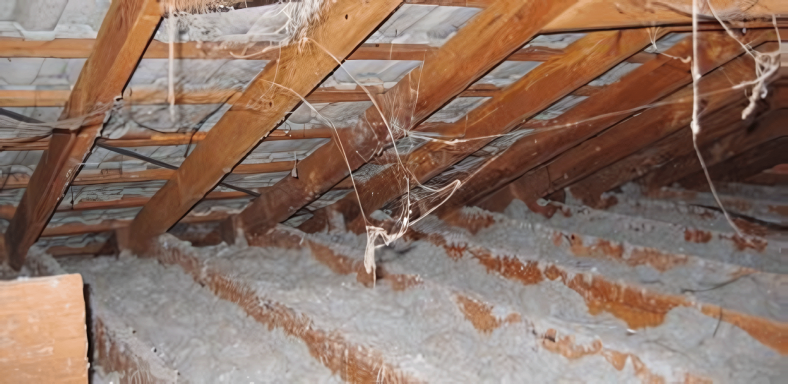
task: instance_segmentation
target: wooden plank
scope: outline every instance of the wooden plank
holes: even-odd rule
[[[592,174],[569,187],[569,192],[586,205],[602,208],[615,202],[601,199],[602,193],[643,176],[674,158],[694,153],[691,133],[689,126],[691,115],[683,121],[684,125],[677,123],[673,133],[659,140],[650,146],[642,149]],[[710,116],[708,122],[704,124],[706,128],[701,131],[700,145],[717,140],[726,135],[736,131],[745,129],[752,124],[752,118],[745,121],[741,121],[741,110],[744,106],[740,104],[736,107],[724,108],[719,112]]]
[[[69,236],[93,233],[107,232],[129,227],[131,220],[110,219],[94,224],[70,223],[52,227],[45,228],[40,237],[46,237]],[[224,211],[215,211],[207,214],[189,214],[179,219],[179,223],[185,223],[189,224],[211,222],[219,221],[227,219],[231,214]]]
[[[71,274],[10,281],[0,281],[0,346],[0,374],[6,383],[88,383],[87,337],[85,326],[85,305],[82,280],[80,274]]]
[[[686,119],[691,116],[692,88],[688,86],[659,101],[660,105],[615,125],[599,134],[562,153],[550,161],[528,172],[508,185],[489,195],[480,206],[493,211],[502,211],[514,197],[532,206],[537,199],[562,189],[600,169],[615,162],[686,125]],[[743,56],[732,61],[706,75],[701,82],[701,93],[710,95],[704,98],[704,113],[711,114],[741,98],[740,93],[729,89],[729,84],[752,80],[755,75],[752,70],[754,62],[749,56]],[[643,78],[628,78],[621,81],[632,80],[630,90],[643,89],[645,94],[630,92],[630,97],[623,99],[609,98],[617,108],[625,109],[633,106],[625,104],[629,101],[646,104],[657,99],[659,95],[647,90],[649,83],[649,77]],[[670,75],[657,71],[653,73],[661,79],[670,79]],[[595,111],[600,114],[604,113],[603,105],[599,105]],[[668,86],[658,93],[670,91],[674,86]],[[677,67],[672,71],[679,76],[683,76]],[[762,49],[772,49],[771,44],[766,44]],[[653,100],[647,99],[653,94]],[[595,113],[589,110],[589,115]]]
[[[61,205],[57,208],[56,212],[119,209],[123,208],[142,207],[151,199],[146,196],[126,196],[118,200],[102,201],[81,201],[74,205]],[[235,199],[249,197],[246,193],[235,191],[214,191],[207,194],[203,200],[222,200]],[[16,211],[16,207],[12,205],[0,205],[0,219],[11,220]],[[251,190],[259,193],[264,192],[267,188],[255,188]]]
[[[553,19],[575,1],[529,2],[498,0],[495,4],[476,15],[432,56],[426,59],[423,66],[412,71],[379,99],[385,116],[398,125],[396,131],[390,133],[375,106],[367,110],[355,128],[341,132],[331,145],[322,146],[306,159],[300,162],[298,178],[289,177],[277,183],[271,191],[259,197],[239,215],[236,223],[244,228],[249,237],[264,232],[292,215],[327,191],[383,148],[392,144],[391,136],[397,138],[436,111],[520,46],[535,36],[541,26]]]
[[[91,242],[84,246],[78,247],[64,246],[66,245],[58,246],[52,246],[46,249],[46,253],[54,257],[78,256],[81,255],[92,255],[96,256],[103,255],[112,255],[117,253],[111,245],[106,242]]]
[[[199,143],[170,180],[153,197],[131,224],[129,238],[136,251],[143,251],[150,239],[164,232],[178,221],[270,132],[301,102],[301,97],[310,93],[326,76],[337,68],[338,64],[333,57],[343,60],[394,10],[401,4],[399,0],[385,0],[361,3],[351,0],[338,0],[325,9],[322,21],[311,28],[308,35],[311,40],[303,43],[284,47],[279,58],[268,63],[264,70],[252,81],[231,108],[209,132],[204,141]]]
[[[65,105],[71,92],[67,90],[0,90],[0,107],[61,107]],[[243,93],[233,90],[212,89],[183,92],[175,92],[175,104],[234,104]],[[360,86],[353,89],[321,88],[314,89],[306,98],[310,103],[330,103],[364,101],[370,101],[369,96]],[[168,105],[166,89],[145,86],[134,88],[123,97],[132,105]],[[460,97],[488,96],[496,93],[498,88],[485,85],[473,86],[461,93]],[[384,93],[382,87],[366,87],[372,94],[377,95]]]
[[[690,25],[692,21],[692,0],[666,0],[657,2],[645,0],[639,0],[624,2],[605,0],[583,0],[567,10],[564,14],[546,26],[543,32],[562,32],[580,30],[642,27],[649,26],[667,26]],[[736,2],[726,2],[727,9],[746,15],[742,18],[748,20],[761,19],[759,23],[748,27],[767,26],[771,23],[772,14],[781,17],[788,16],[788,4],[781,0],[760,0],[748,9],[743,10],[737,5],[744,3]],[[706,10],[707,19],[712,17],[711,13]],[[709,24],[718,24],[715,20]]]
[[[788,186],[788,174],[784,174],[767,172],[763,172],[756,175],[754,175],[744,181],[747,184],[761,185],[768,186]]]
[[[95,44],[95,39],[76,39],[62,38],[49,41],[26,40],[21,38],[0,37],[0,57],[9,58],[88,58]],[[265,42],[230,47],[220,42],[183,42],[174,44],[174,59],[260,60],[276,60],[279,56],[278,47]],[[423,60],[428,53],[436,51],[438,47],[422,44],[361,44],[346,60]],[[527,47],[513,53],[507,60],[516,61],[545,61],[551,57],[561,53],[561,50],[542,47]],[[153,39],[142,57],[148,59],[169,59],[169,45]],[[258,55],[252,55],[265,49],[268,51]]]
[[[484,171],[477,173],[462,186],[440,210],[443,214],[467,204],[476,202],[545,162],[634,113],[633,108],[640,108],[667,94],[690,83],[691,79],[688,65],[661,55],[652,65],[647,63],[626,75],[593,97],[585,100],[557,118],[547,121],[526,123],[524,127],[536,129],[536,133],[519,139],[500,155],[494,157],[484,165]],[[706,73],[733,59],[743,53],[741,45],[721,32],[708,32],[701,41],[700,53],[701,73]],[[774,31],[747,34],[747,41],[757,45],[775,38]],[[682,57],[688,56],[691,48],[689,41],[682,41],[668,51]],[[627,113],[611,113],[610,107]],[[565,127],[560,129],[544,129],[548,127]]]
[[[0,90],[0,107],[30,107],[34,106],[45,107],[61,107],[65,106],[72,91],[66,90]]]
[[[151,169],[133,172],[125,172],[119,169],[103,169],[101,170],[88,172],[83,170],[73,181],[72,185],[77,186],[119,183],[152,181],[157,180],[167,180],[172,177],[175,171],[167,169]],[[283,172],[289,171],[293,169],[294,165],[294,161],[283,161],[279,162],[254,164],[240,164],[234,168],[232,174],[241,175]],[[7,174],[3,183],[2,182],[3,189],[10,189],[27,188],[30,177],[25,174]]]
[[[113,147],[126,148],[130,147],[163,146],[195,144],[205,139],[207,132],[182,133],[161,133],[149,132],[145,134],[136,134],[115,139],[109,139],[101,138],[97,139],[97,143],[102,143]],[[321,138],[331,138],[333,134],[333,129],[329,127],[317,128],[291,130],[276,130],[272,132],[266,137],[265,141],[274,141]],[[49,142],[49,138],[44,139],[31,142],[4,142],[0,139],[0,150],[14,151],[45,150]]]
[[[650,26],[681,25],[690,25],[692,20],[692,0],[668,0],[656,2],[644,0],[637,0],[625,2],[618,2],[607,0],[582,0],[572,7],[563,15],[544,27],[543,33],[551,33],[581,30],[606,29],[615,29]],[[752,3],[725,2],[716,6],[725,8],[717,9],[718,14],[728,11],[744,14],[743,20],[750,20],[758,18],[771,20],[773,14],[779,17],[788,17],[788,5],[779,0],[762,0]],[[487,8],[493,0],[406,0],[412,4],[451,6],[463,6],[479,8]],[[714,16],[704,8],[704,20]],[[739,4],[753,5],[748,8]],[[768,24],[764,20],[761,25]]]
[[[467,117],[445,129],[452,132],[463,132],[462,139],[467,140],[460,143],[428,142],[404,157],[403,161],[409,174],[422,184],[459,161],[488,144],[500,135],[507,133],[525,120],[529,119],[553,103],[601,75],[628,57],[641,50],[651,42],[649,31],[642,28],[634,30],[593,32],[569,46],[563,55],[545,62],[480,106],[469,112]],[[401,167],[394,165],[357,184],[358,194],[350,194],[336,207],[357,205],[360,199],[363,210],[368,214],[380,208],[393,199],[407,192],[403,182],[409,177]],[[365,228],[364,219],[358,216],[360,210],[352,208],[343,212],[346,221],[359,220],[353,227],[357,230]],[[310,221],[324,220],[325,214],[316,214]],[[403,184],[401,188],[393,188],[393,181]],[[305,224],[304,228],[310,227],[315,228],[314,224]],[[572,70],[572,76],[565,75]]]
[[[54,132],[28,187],[6,232],[6,245],[10,265],[17,270],[22,267],[28,249],[37,239],[92,146],[102,127],[104,114],[95,111],[102,112],[111,106],[115,97],[120,95],[144,51],[160,20],[160,6],[157,0],[131,0],[112,3],[99,30],[94,52],[87,59],[60,119],[84,118],[78,131]]]
[[[568,9],[566,13],[548,24],[541,32],[546,33],[600,29],[616,29],[653,26],[689,26],[691,22],[691,0],[670,0],[658,2],[649,2],[642,0],[619,3],[606,0],[583,0]],[[0,42],[0,57],[88,58],[95,43],[95,39],[57,39],[50,41],[25,40],[21,38],[1,37]],[[231,48],[221,42],[186,42],[175,44],[175,57],[181,59],[237,59],[268,48],[272,43],[262,42]],[[427,45],[407,44],[362,44],[347,60],[421,60],[426,52],[436,49]],[[788,7],[780,0],[760,0],[751,8],[745,11],[746,27],[751,28],[771,28],[771,15],[788,17]],[[484,8],[494,0],[407,0],[413,4],[435,4]],[[168,44],[157,41],[152,41],[143,58],[169,59]],[[278,49],[272,49],[262,54],[247,58],[259,60],[276,60],[279,55]],[[720,29],[719,23],[702,20],[701,29]],[[527,59],[511,57],[510,60],[546,61],[535,56]],[[766,18],[762,22],[753,18]],[[783,28],[783,22],[778,25]]]
[[[747,130],[738,130],[701,148],[701,153],[707,167],[712,167],[760,145],[783,137],[788,134],[785,124],[788,119],[788,110],[779,110],[771,114],[767,118],[760,120]],[[669,186],[685,177],[703,171],[696,153],[692,152],[672,159],[642,178],[637,182],[649,190],[656,190],[663,186]]]
[[[783,137],[763,143],[715,165],[709,168],[710,177],[715,182],[742,182],[753,176],[780,164],[788,163],[788,152],[784,150],[788,147],[788,138]],[[698,171],[677,181],[684,188],[703,191],[710,190],[704,172]]]

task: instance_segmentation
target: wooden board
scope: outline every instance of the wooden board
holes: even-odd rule
[[[72,274],[10,281],[0,281],[0,354],[0,381],[7,383],[88,383],[87,339],[82,277],[77,274]]]

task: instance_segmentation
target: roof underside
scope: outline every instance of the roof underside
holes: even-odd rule
[[[439,207],[448,197],[447,191],[456,181],[473,186],[474,175],[499,171],[498,184],[483,188],[450,205],[460,207],[500,193],[532,169],[509,170],[490,168],[525,141],[545,139],[542,166],[583,145],[607,146],[605,152],[628,144],[628,136],[602,136],[682,91],[689,82],[665,90],[646,86],[643,92],[654,92],[651,102],[621,111],[614,100],[601,110],[595,98],[627,85],[642,66],[663,60],[693,37],[679,11],[666,21],[670,28],[645,28],[648,23],[636,20],[603,28],[593,22],[564,33],[549,29],[519,44],[519,49],[474,78],[467,87],[411,128],[405,125],[414,101],[403,100],[396,113],[386,113],[393,134],[353,172],[355,184],[380,188],[373,180],[387,169],[414,166],[407,157],[423,146],[439,142],[447,152],[468,133],[448,129],[472,125],[491,104],[509,105],[503,94],[530,80],[529,73],[557,68],[555,94],[511,93],[518,99],[549,97],[552,102],[524,115],[517,112],[512,120],[499,128],[478,147],[460,154],[452,162],[419,174],[421,187],[401,169],[386,187],[399,192],[374,206],[391,219],[417,204],[421,212]],[[208,133],[222,119],[259,73],[277,60],[276,50],[264,50],[285,40],[283,4],[236,8],[178,18],[176,58],[167,58],[170,19],[163,20],[123,92],[107,114],[98,142],[109,147],[120,147],[178,168],[198,146],[210,146]],[[370,95],[387,108],[386,94],[416,69],[423,69],[425,59],[449,42],[485,8],[435,5],[420,1],[401,5],[308,95],[302,102],[239,162],[222,182],[264,195],[288,178],[298,177],[299,165],[323,147],[333,145],[335,131],[362,125],[373,105]],[[9,1],[0,6],[0,56],[8,56],[0,62],[0,109],[49,124],[58,121],[91,53],[91,46],[110,7],[109,1],[52,0],[46,3],[62,12],[37,18],[26,16]],[[37,244],[42,247],[69,246],[78,251],[101,249],[115,229],[127,225],[176,173],[154,163],[94,146],[64,193]],[[0,230],[5,231],[48,145],[49,137],[39,137],[28,127],[2,121],[0,161],[4,183],[0,196]],[[614,60],[563,66],[561,60],[606,30],[639,26],[654,39],[636,50],[628,47]],[[254,196],[217,184],[179,221],[205,232],[250,206]],[[319,191],[281,223],[297,227],[338,201],[351,199],[353,184],[349,179]],[[565,147],[550,144],[549,135],[581,123],[591,123],[610,114],[620,115],[616,120]],[[768,97],[749,117],[754,122],[786,105],[781,68],[770,79]],[[573,181],[542,190],[530,196],[539,200],[616,164],[612,161],[587,170]],[[621,161],[670,140],[667,129],[664,135],[641,141],[614,160]],[[730,181],[740,182],[784,174],[784,166],[775,164]],[[725,57],[710,57],[724,74],[737,70],[727,64],[741,58],[744,51]],[[769,23],[754,21],[743,40],[757,33],[770,34]],[[743,110],[748,104],[746,98],[734,96],[719,103]],[[723,35],[717,22],[706,22],[700,40],[711,34]],[[167,105],[168,88],[172,84],[177,95],[174,106]],[[566,85],[568,78],[590,77],[579,86]],[[785,131],[749,145],[751,149],[783,135]],[[773,34],[759,40],[759,45],[781,40]],[[774,51],[776,44],[755,47],[766,53]],[[780,225],[788,224],[784,216],[770,219]],[[713,114],[731,112],[716,105]],[[725,130],[725,124],[715,124],[714,129]],[[345,156],[362,156],[346,150]],[[682,66],[680,57],[671,65]]]

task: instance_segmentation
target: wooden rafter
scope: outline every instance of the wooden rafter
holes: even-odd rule
[[[266,67],[249,85],[242,95],[234,102],[232,107],[209,132],[206,137],[186,159],[172,178],[157,192],[132,223],[129,232],[130,243],[138,251],[144,250],[150,239],[164,232],[178,221],[266,136],[284,119],[285,115],[299,104],[301,96],[306,96],[330,73],[338,67],[335,57],[343,61],[401,2],[397,0],[386,0],[363,3],[347,0],[339,0],[326,9],[323,21],[308,32],[309,41],[284,47],[279,58],[268,63]]]
[[[74,87],[61,119],[84,118],[78,130],[54,133],[33,175],[14,217],[11,221],[5,235],[7,252],[10,265],[17,270],[22,267],[28,250],[44,228],[69,184],[78,171],[83,160],[89,152],[103,125],[103,114],[89,115],[97,109],[110,107],[114,99],[121,94],[138,61],[142,56],[159,22],[161,10],[157,0],[129,0],[112,2],[99,31],[94,50],[86,62]]]
[[[482,105],[469,112],[468,116],[443,130],[450,132],[462,132],[460,139],[467,140],[459,143],[428,142],[402,158],[412,177],[423,183],[474,152],[482,148],[499,135],[505,134],[525,120],[532,117],[553,103],[601,75],[630,56],[641,50],[651,42],[649,31],[642,29],[593,32],[569,46],[562,55],[540,65]],[[399,166],[392,166],[357,184],[360,200],[355,194],[348,195],[336,207],[348,207],[341,209],[346,221],[359,219],[354,229],[364,229],[364,224],[358,216],[360,212],[357,206],[359,199],[365,213],[369,214],[407,191],[403,188],[391,188],[392,181],[404,179],[408,177]],[[303,228],[317,229],[322,227],[316,223],[305,223]],[[325,220],[326,214],[316,214],[312,221]],[[566,76],[566,71],[573,71],[573,76]]]
[[[488,196],[481,205],[486,208],[495,211],[502,211],[515,196],[532,206],[537,199],[559,190],[628,155],[685,125],[687,117],[691,114],[692,89],[688,86],[661,100],[660,105],[615,125],[599,134],[562,153],[552,160],[533,169],[511,183]],[[705,99],[705,114],[711,114],[741,98],[739,92],[729,90],[730,82],[738,82],[750,80],[755,76],[752,70],[753,61],[747,55],[734,60],[715,70],[702,79],[701,86],[702,93],[710,93]],[[647,89],[649,77],[639,79],[633,78],[622,79],[622,81],[633,81],[630,89]],[[640,97],[647,97],[637,101],[649,104],[648,97],[658,98],[658,94],[644,90]],[[670,80],[669,72],[659,71],[653,73],[661,79]],[[657,85],[663,87],[661,93],[672,90],[673,86]],[[669,70],[678,76],[682,75],[677,67]],[[767,43],[762,49],[768,50],[774,47]],[[595,112],[603,113],[600,105]],[[629,106],[616,104],[617,108]],[[730,92],[716,93],[725,90]]]
[[[709,168],[710,177],[715,182],[742,182],[755,175],[781,164],[788,164],[788,151],[783,150],[788,147],[788,138],[783,137],[762,144],[745,151],[714,166]],[[677,182],[684,188],[707,191],[709,188],[707,180],[703,171],[698,171],[693,174],[685,177]]]
[[[313,201],[371,158],[380,148],[391,144],[392,136],[396,139],[436,111],[510,54],[536,35],[540,28],[558,15],[575,1],[527,2],[499,0],[473,18],[436,52],[425,60],[423,66],[412,71],[379,99],[385,116],[392,122],[395,117],[398,125],[390,134],[375,105],[365,112],[360,124],[335,138],[334,145],[323,146],[299,164],[299,178],[286,178],[275,185],[272,190],[256,199],[237,217],[237,224],[243,227],[249,236],[266,231]]]
[[[694,154],[691,132],[688,128],[691,118],[691,111],[690,115],[674,125],[671,133],[651,145],[636,152],[594,173],[570,186],[568,190],[572,195],[581,200],[584,204],[595,207],[602,207],[614,202],[601,199],[603,193],[649,173],[674,158]],[[705,127],[701,132],[698,143],[703,146],[713,142],[735,131],[745,129],[752,124],[753,117],[747,120],[741,120],[741,109],[745,106],[740,103],[737,107],[723,108],[717,113],[710,116],[707,122],[702,123]]]
[[[788,110],[780,110],[770,113],[768,117],[758,121],[750,130],[738,130],[701,148],[700,151],[708,168],[712,167],[747,151],[762,145],[771,141],[775,141],[788,135],[788,129],[784,126],[788,118]],[[656,190],[663,186],[668,186],[694,173],[702,172],[702,168],[696,153],[694,151],[673,159],[641,178],[638,182],[648,190]]]
[[[525,124],[525,127],[537,128],[537,133],[518,140],[500,155],[495,157],[484,165],[484,172],[477,173],[463,185],[441,209],[444,214],[466,204],[473,203],[513,181],[532,169],[627,117],[630,113],[612,114],[610,108],[615,105],[616,110],[627,111],[633,108],[641,108],[691,82],[688,64],[663,56],[651,64],[647,63],[626,75],[593,97],[585,100],[557,118],[550,121]],[[743,53],[741,45],[722,32],[709,32],[700,40],[701,44],[699,61],[702,73],[706,73],[733,59]],[[745,39],[755,45],[759,45],[765,41],[775,39],[774,32],[769,30],[746,34]],[[687,40],[671,48],[667,54],[683,58],[689,55],[691,46]],[[539,132],[541,125],[567,127],[562,129]]]

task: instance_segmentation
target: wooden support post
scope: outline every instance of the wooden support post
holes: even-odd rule
[[[563,0],[550,2],[497,0],[474,18],[434,54],[426,57],[423,67],[415,69],[379,99],[386,122],[374,106],[367,110],[357,126],[350,130],[339,132],[332,145],[323,146],[299,164],[299,178],[286,178],[275,185],[272,190],[257,199],[238,216],[249,237],[265,232],[317,198],[365,163],[383,147],[392,145],[392,139],[398,138],[432,114],[522,45],[536,35],[543,26],[552,20],[576,0]],[[390,133],[386,126],[395,123]]]
[[[70,183],[76,175],[82,163],[88,154],[103,125],[104,113],[112,107],[115,98],[121,94],[151,38],[160,20],[161,10],[159,2],[155,0],[129,0],[112,2],[99,31],[94,50],[86,62],[75,85],[60,120],[76,119],[75,130],[55,132],[34,173],[14,217],[5,234],[9,264],[16,269],[21,268],[28,250],[44,228]]]
[[[400,5],[400,0],[385,0],[360,3],[349,0],[339,0],[324,9],[323,21],[313,26],[308,33],[309,39],[282,48],[280,57],[268,63],[266,67],[248,86],[242,95],[234,102],[232,107],[209,132],[204,141],[200,142],[169,181],[157,192],[132,223],[130,229],[131,244],[136,252],[143,252],[149,240],[170,228],[213,188],[267,135],[285,118],[286,113],[292,110],[330,73],[337,68],[338,64],[334,57],[342,61],[395,9]]]
[[[484,171],[477,173],[462,186],[440,210],[438,214],[444,214],[462,206],[474,202],[503,187],[532,169],[604,130],[608,127],[627,118],[631,113],[610,113],[611,106],[623,111],[645,107],[653,101],[691,83],[688,65],[662,55],[651,64],[646,63],[557,118],[550,121],[535,123],[530,122],[524,125],[536,129],[537,133],[525,137],[517,141],[502,154],[495,157],[484,165]],[[701,44],[699,63],[704,74],[726,63],[743,53],[740,43],[721,32],[709,32],[700,39]],[[745,35],[746,41],[756,45],[775,38],[773,31],[759,31]],[[676,53],[678,57],[688,57],[691,45],[686,40],[673,47],[669,53]],[[556,126],[564,128],[539,132],[541,126]]]

